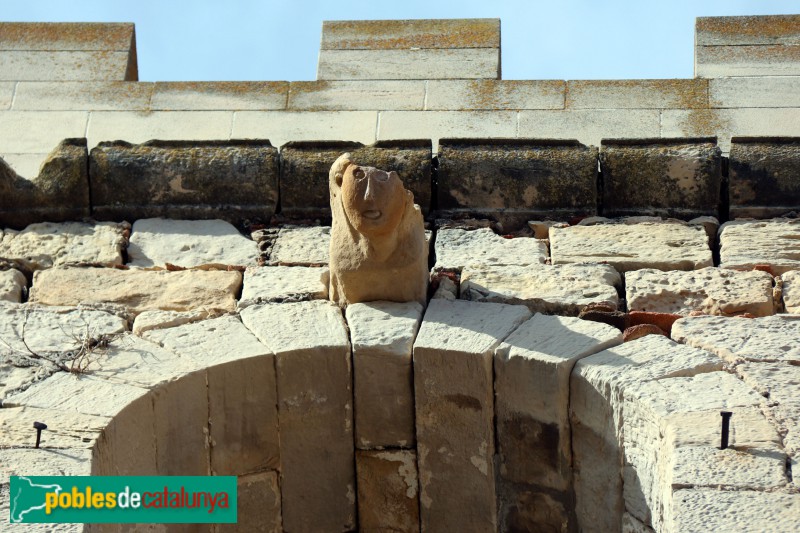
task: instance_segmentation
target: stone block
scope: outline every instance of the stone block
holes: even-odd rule
[[[330,226],[301,227],[288,226],[281,228],[270,252],[269,264],[277,266],[314,266],[327,265],[329,261],[330,247]]]
[[[660,135],[666,138],[708,136],[716,136],[723,154],[727,154],[731,147],[730,138],[737,136],[763,137],[788,136],[800,136],[800,108],[771,108],[749,107],[743,108],[709,109],[666,109],[661,112],[661,126]]]
[[[155,82],[149,108],[153,110],[191,111],[204,110],[281,110],[286,108],[289,89],[289,83],[280,81],[273,82],[266,81],[262,82]]]
[[[518,215],[525,220],[546,215],[560,217],[597,214],[597,150],[570,141],[459,139],[441,139],[439,148],[438,189],[438,208],[447,211],[460,211],[485,215]]]
[[[587,305],[594,303],[604,303],[615,309],[619,302],[616,287],[621,286],[621,278],[614,268],[607,265],[577,264],[579,265],[543,265],[466,268],[461,273],[460,295],[462,299],[481,302],[493,302],[527,306],[532,312],[575,316]]]
[[[707,531],[711,530],[722,531],[729,530],[753,531],[766,529],[774,531],[793,530],[797,524],[797,517],[800,512],[800,495],[755,491],[727,491],[708,489],[684,489],[675,492],[671,518],[676,531]]]
[[[758,15],[750,16],[700,17],[696,18],[695,32],[696,44],[701,45],[715,46],[724,45],[739,45],[778,44],[793,45],[800,44],[800,15]]]
[[[602,139],[625,139],[656,138],[662,136],[661,127],[661,111],[654,109],[567,109],[562,111],[536,110],[524,110],[519,112],[519,122],[517,136],[523,138],[574,139],[586,145],[599,146]]]
[[[92,210],[95,217],[107,219],[132,219],[162,216],[173,218],[224,218],[237,223],[247,218],[269,218],[275,211],[278,194],[278,152],[266,141],[154,141],[135,146],[125,142],[102,143],[91,151],[89,176],[92,192]],[[231,189],[231,183],[236,183],[235,189]]]
[[[678,344],[663,336],[650,335],[606,350],[578,361],[570,378],[570,392],[569,409],[572,435],[573,477],[576,502],[576,511],[579,527],[596,531],[615,531],[620,529],[623,510],[622,461],[624,401],[627,389],[641,382],[674,377],[688,376],[721,370],[722,362],[711,353]]]
[[[50,152],[53,148],[66,139],[77,139],[85,136],[89,114],[85,111],[7,111],[0,114],[0,144],[3,153],[13,154],[34,153],[40,154]]]
[[[231,139],[231,126],[233,118],[233,111],[156,111],[148,112],[126,111],[93,111],[86,130],[90,149],[101,143],[120,140],[130,143],[145,143],[150,140],[193,141],[226,140]]]
[[[761,362],[749,362],[737,367],[737,371],[742,377],[744,381],[763,396],[773,402],[784,403],[788,404],[795,400],[794,392],[800,384],[800,367],[786,362],[767,363]]]
[[[551,492],[544,492],[532,490],[528,488],[521,488],[508,495],[505,491],[506,487],[500,486],[499,491],[499,524],[498,531],[504,532],[527,531],[569,531],[572,526],[569,518],[570,514],[571,500],[560,497],[561,495]]]
[[[6,110],[10,109],[14,98],[15,89],[18,83],[14,82],[6,81],[4,82],[0,82],[0,110]]]
[[[81,80],[74,82],[20,82],[17,86],[13,106],[13,110],[50,111],[145,111],[149,109],[154,84],[122,81],[87,81]]]
[[[262,472],[239,477],[237,481],[237,524],[219,524],[216,529],[217,533],[240,532],[254,533],[258,532],[271,533],[282,533],[281,504],[281,496],[279,484],[279,474],[275,472]]]
[[[70,267],[59,267],[35,272],[30,300],[45,305],[57,305],[76,306],[80,304],[91,306],[101,306],[105,304],[112,304],[125,307],[133,314],[155,309],[181,311],[204,307],[211,310],[232,311],[236,308],[236,295],[241,287],[242,275],[236,271],[152,271]]]
[[[620,272],[649,268],[661,270],[695,270],[714,265],[706,233],[703,227],[664,222],[643,222],[634,224],[599,224],[591,226],[583,225],[550,229],[551,258],[554,265],[573,263],[607,263]]]
[[[500,483],[506,486],[507,495],[513,500],[522,496],[516,484],[524,484],[527,491],[539,492],[544,488],[562,492],[565,498],[572,483],[570,430],[568,409],[570,375],[577,360],[621,343],[620,331],[607,325],[571,318],[537,314],[518,328],[495,350],[494,359],[495,383],[495,405]]]
[[[265,266],[261,267],[249,267],[244,274],[244,286],[238,305],[240,309],[252,305],[264,303],[321,299],[326,300],[328,296],[329,273],[327,267],[308,267]]]
[[[30,180],[20,175],[0,158],[0,225],[16,228],[22,228],[30,224],[47,220],[55,222],[86,217],[90,212],[87,164],[88,156],[85,139],[65,139],[44,159],[37,176]]]
[[[413,348],[417,436],[420,481],[421,525],[423,531],[484,531],[497,529],[497,516],[494,474],[494,449],[495,445],[492,355],[494,350],[517,326],[530,317],[530,313],[525,307],[438,299],[430,302]]]
[[[345,531],[355,529],[356,496],[354,458],[352,387],[350,348],[346,326],[338,307],[328,302],[312,301],[295,303],[256,305],[241,310],[242,321],[276,356],[279,425],[280,429],[281,485],[283,523],[285,531]]]
[[[773,219],[769,220],[753,220],[731,221],[722,225],[719,232],[720,250],[720,267],[742,270],[750,270],[759,265],[768,266],[772,273],[779,275],[791,270],[800,269],[800,219]]]
[[[734,137],[731,141],[729,169],[730,213],[731,217],[742,218],[748,217],[763,218],[771,216],[779,216],[787,212],[800,209],[800,138],[744,138]]]
[[[432,171],[430,140],[410,140],[412,141],[378,142],[367,147],[357,143],[333,142],[290,142],[281,148],[281,215],[292,218],[330,218],[329,172],[336,159],[344,153],[351,153],[351,160],[362,166],[369,166],[397,172],[405,187],[414,194],[414,202],[422,208],[423,213],[427,213],[431,205]]]
[[[117,266],[123,263],[122,252],[126,245],[129,226],[125,223],[120,224],[108,222],[101,223],[68,222],[60,223],[43,222],[29,225],[21,231],[6,230],[0,242],[0,258],[15,265],[22,270],[29,272],[50,268],[54,266],[75,265]]]
[[[137,315],[134,320],[132,330],[135,335],[142,336],[148,331],[158,329],[170,328],[181,325],[207,319],[217,315],[220,312],[202,310],[180,311],[171,311],[153,310],[151,311],[145,311]]]
[[[436,263],[433,270],[460,270],[467,267],[478,268],[485,268],[495,266],[529,266],[543,264],[547,257],[547,246],[544,240],[523,237],[510,239],[506,239],[496,234],[489,228],[481,228],[476,230],[450,229],[441,229],[437,231],[435,245]]]
[[[675,340],[713,352],[730,364],[744,361],[763,362],[785,362],[800,361],[800,348],[797,344],[796,340],[800,334],[800,321],[786,316],[774,316],[751,319],[707,316],[682,318],[674,323],[672,333]]]
[[[4,50],[0,60],[0,80],[41,81],[62,81],[66,82],[93,81],[136,81],[129,71],[129,53],[118,51],[50,51]]]
[[[428,138],[433,141],[433,151],[438,151],[440,138],[498,138],[505,139],[517,137],[517,113],[513,111],[381,111],[380,116],[380,128],[377,134],[379,140],[413,139]]]
[[[144,394],[126,405],[113,416],[93,446],[92,475],[116,476],[139,475],[159,475],[156,460],[155,418],[153,410],[153,397],[149,394]]]
[[[50,449],[91,448],[98,437],[109,422],[110,418],[68,411],[63,411],[25,406],[0,409],[0,447],[6,448],[17,447],[29,448],[35,446],[35,437],[36,431],[32,431],[32,421],[39,421],[44,423],[49,427],[41,433],[40,447]]]
[[[85,449],[52,449],[12,448],[10,449],[0,449],[0,484],[7,485],[11,476],[23,476],[27,475],[46,476],[86,476],[90,474],[90,464],[92,457],[91,450]]]
[[[412,347],[423,312],[422,306],[416,302],[397,303],[393,302],[353,303],[346,308],[346,318],[350,331],[353,356],[355,413],[355,435],[357,448],[368,449],[391,447],[413,447],[415,442],[413,369],[412,364]]]
[[[128,250],[128,265],[134,267],[164,267],[168,264],[189,268],[200,267],[225,269],[230,266],[255,266],[258,258],[258,249],[255,242],[241,234],[233,225],[221,220],[177,220],[158,218],[137,220],[133,225]]]
[[[695,77],[702,78],[718,78],[736,76],[775,76],[796,75],[800,74],[800,53],[797,46],[771,45],[738,45],[734,46],[695,46]]]
[[[209,400],[207,392],[205,371],[197,371],[152,390],[156,446],[156,465],[160,475],[210,475],[209,442]]]
[[[783,305],[788,313],[800,314],[800,270],[785,272],[781,277],[783,285]]]
[[[688,219],[703,215],[718,216],[720,203],[721,173],[721,151],[716,145],[716,139],[644,139],[640,140],[603,140],[600,155],[600,167],[603,174],[602,197],[603,213],[607,216],[646,215],[671,216]]]
[[[500,48],[500,19],[420,19],[416,20],[393,20],[323,21],[321,50],[345,50],[352,49],[371,50],[409,48],[442,49],[481,48]]]
[[[20,303],[24,294],[27,292],[27,280],[24,274],[18,270],[12,269],[0,271],[0,301],[16,303]]]
[[[776,107],[780,108],[800,106],[800,76],[765,76],[763,77],[737,77],[713,79],[708,80],[709,104],[711,108],[768,107]]]
[[[530,109],[564,109],[565,82],[558,80],[431,80],[427,82],[425,110],[507,110]]]
[[[419,513],[418,482],[416,451],[410,450],[372,451],[356,450],[356,463],[358,494],[359,531],[368,532],[420,532]]]
[[[760,271],[743,272],[726,269],[709,267],[698,270],[683,272],[676,271],[666,272],[650,269],[643,269],[626,273],[625,278],[626,301],[629,311],[641,311],[687,315],[696,310],[705,314],[729,316],[747,314],[758,316],[768,316],[774,314],[773,291],[774,280],[770,274]]]
[[[291,82],[288,100],[288,109],[295,110],[324,111],[331,110],[423,110],[426,92],[425,81],[419,80],[361,80],[357,81],[327,81]]]
[[[378,111],[236,111],[231,132],[231,138],[270,139],[274,146],[280,146],[290,141],[348,141],[368,144],[376,142]]]
[[[654,79],[650,80],[572,80],[567,82],[567,92],[566,107],[570,109],[652,109],[675,108],[702,108],[707,106],[708,98],[707,94],[709,81],[701,79]]]
[[[792,458],[792,463],[793,467],[799,463],[800,451],[800,401],[793,399],[779,404],[775,406],[770,410],[779,424],[780,430],[784,433],[783,442],[786,451]],[[799,484],[797,479],[793,476],[792,483],[796,486]]]

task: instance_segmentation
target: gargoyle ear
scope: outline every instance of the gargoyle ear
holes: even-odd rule
[[[399,176],[396,171],[390,171],[389,174],[389,179],[395,179],[395,178],[399,179]]]
[[[351,153],[343,153],[334,163],[330,172],[330,179],[339,187],[341,187],[344,173],[349,165],[353,163],[350,161]]]

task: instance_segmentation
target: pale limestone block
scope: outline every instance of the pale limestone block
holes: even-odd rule
[[[757,316],[768,316],[774,314],[773,293],[773,276],[762,271],[742,272],[710,267],[687,272],[674,271],[665,272],[648,268],[625,273],[625,286],[628,311],[643,311],[687,315],[695,310],[706,314],[729,316],[747,313]]]
[[[734,136],[758,137],[763,136],[800,136],[800,108],[771,108],[749,107],[743,108],[709,109],[666,109],[661,111],[661,136],[666,138],[714,135],[718,137],[718,145],[725,155],[730,149],[730,138]]]
[[[800,29],[797,24],[800,19],[799,15],[757,15],[753,16],[697,17],[695,28],[695,40],[698,45],[755,45],[784,44],[789,45],[800,44]]]
[[[234,116],[231,138],[240,139],[244,138],[261,139],[267,138],[275,146],[280,146],[290,141],[352,141],[370,145],[376,141],[378,111],[237,111]],[[414,138],[420,138],[419,134]]]
[[[51,449],[78,448],[92,448],[95,442],[111,419],[108,417],[89,415],[72,411],[64,411],[52,409],[45,409],[27,406],[22,406],[14,408],[0,408],[0,447],[33,447],[35,443],[35,431],[32,426],[33,420],[45,423],[49,427],[41,433],[41,447]]]
[[[160,475],[211,475],[208,437],[210,420],[209,413],[209,399],[206,382],[207,378],[205,369],[184,376],[171,382],[163,384],[152,390],[157,469]]]
[[[237,524],[219,524],[216,529],[217,533],[238,532],[249,532],[282,533],[281,506],[281,495],[279,485],[279,474],[273,471],[257,473],[239,477],[237,481]]]
[[[27,286],[27,279],[23,273],[15,269],[0,271],[0,301],[15,303],[21,302],[23,293]],[[2,240],[2,236],[0,236],[0,241]]]
[[[452,279],[447,276],[441,276],[439,279],[439,285],[432,297],[432,299],[442,299],[453,300],[457,299],[458,292],[458,288]]]
[[[201,367],[207,368],[209,437],[211,448],[211,468],[215,475],[240,475],[279,467],[279,449],[277,399],[274,355],[233,315],[171,328],[151,331],[145,334],[146,338],[173,352],[193,360]],[[240,411],[244,416],[230,416],[231,408]]]
[[[197,309],[228,312],[236,309],[236,295],[241,285],[242,275],[237,271],[202,271],[198,270],[166,271],[121,270],[104,268],[59,267],[35,272],[30,301],[46,305],[73,305],[99,306],[110,304],[125,307],[131,313],[136,314],[148,310],[187,311]]]
[[[770,220],[730,221],[720,227],[720,267],[744,270],[750,270],[756,265],[769,265],[775,274],[782,274],[788,271],[800,269],[800,219],[774,219]]]
[[[788,313],[796,314],[800,314],[800,270],[785,272],[785,273],[781,275],[783,296],[783,303],[785,308]]]
[[[786,361],[800,361],[800,345],[796,342],[800,335],[800,320],[794,319],[786,314],[752,319],[706,316],[681,318],[672,327],[672,337],[677,341],[711,351],[730,364],[744,361],[767,362]]]
[[[500,48],[500,19],[496,18],[464,19],[423,19],[401,20],[352,20],[324,21],[322,29],[321,49],[330,50],[376,50],[409,47],[432,49],[493,48]],[[447,35],[446,40],[441,37]]]
[[[564,109],[565,82],[558,80],[473,80],[454,79],[450,80],[431,80],[427,82],[425,110],[506,110],[529,109]]]
[[[107,111],[92,111],[85,134],[90,150],[100,142],[112,140],[122,140],[136,144],[142,143],[152,139],[165,140],[226,140],[230,138],[231,126],[233,113],[229,111],[161,111],[145,112],[123,111],[119,112]]]
[[[734,46],[695,46],[695,77],[702,78],[713,78],[749,76],[783,76],[796,75],[800,73],[800,57],[795,46],[771,45],[738,45]]]
[[[46,379],[38,382],[17,394],[6,398],[3,403],[3,407],[27,406],[68,411],[74,411],[91,415],[114,417],[129,404],[147,394],[147,388],[121,383],[111,382],[101,378],[85,375],[78,375],[59,372]]]
[[[264,81],[261,82],[155,82],[150,108],[154,110],[184,110],[188,111],[207,110],[285,110],[289,88],[289,82],[276,82]]]
[[[559,227],[561,228],[568,227],[568,223],[546,220],[544,221],[528,221],[528,226],[534,233],[534,237],[538,239],[549,239],[549,232],[551,227]]]
[[[128,70],[129,60],[129,52],[108,50],[98,51],[64,51],[42,50],[4,50],[0,62],[0,80],[41,81],[94,81],[105,80],[124,81]]]
[[[656,109],[569,109],[565,110],[541,110],[519,111],[519,128],[515,136],[525,138],[576,139],[583,144],[599,146],[602,139],[613,138],[660,138],[660,112]]]
[[[576,514],[581,528],[597,531],[614,531],[620,529],[624,506],[621,481],[623,404],[627,388],[640,382],[711,372],[722,369],[722,362],[711,353],[678,344],[663,336],[649,335],[604,351],[578,361],[570,379],[570,400],[569,407],[572,435],[574,489],[576,496]]]
[[[791,531],[796,530],[800,513],[800,494],[791,494],[754,491],[725,491],[706,489],[687,489],[675,491],[674,502],[671,512],[675,531]]]
[[[52,362],[38,358],[34,354],[47,356],[68,366],[71,354],[78,350],[84,339],[117,334],[125,330],[126,324],[124,320],[113,315],[99,311],[80,309],[36,307],[28,305],[0,304],[0,396],[7,396],[13,392],[23,390],[32,384],[51,375],[59,368]]]
[[[572,80],[567,82],[567,98],[566,107],[573,109],[638,109],[689,108],[705,107],[707,103],[708,80],[699,79],[655,79],[651,80]]]
[[[482,228],[470,231],[459,229],[441,229],[437,231],[435,244],[436,258],[435,270],[458,270],[468,267],[484,267],[514,265],[525,266],[543,264],[547,257],[547,246],[544,241],[536,239],[523,237],[511,239],[506,239],[496,234],[490,228]]]
[[[230,266],[251,266],[257,263],[259,252],[256,243],[243,235],[231,224],[222,220],[177,220],[158,218],[136,220],[133,225],[128,248],[129,266],[136,267],[163,267],[168,263],[186,268],[203,267],[224,268]]]
[[[57,82],[20,82],[17,86],[13,107],[16,110],[51,111],[103,111],[144,110],[148,109],[154,83],[117,81],[79,81],[74,82],[61,81]]]
[[[11,448],[7,449],[0,449],[0,484],[8,484],[11,476],[86,476],[90,474],[92,452],[88,449],[60,449]]]
[[[357,475],[358,497],[359,531],[368,532],[416,532],[420,531],[419,522],[418,475],[416,460],[416,452],[412,450],[373,451],[357,450],[355,459]]]
[[[792,399],[779,404],[772,408],[772,412],[779,424],[779,430],[785,434],[783,441],[786,450],[792,457],[795,465],[800,457],[800,400]],[[797,476],[793,476],[794,483],[797,484]]]
[[[6,110],[10,109],[14,96],[15,89],[18,84],[15,82],[9,81],[0,82],[0,110]]]
[[[414,373],[418,454],[420,479],[421,524],[424,531],[484,531],[497,529],[497,514],[494,475],[494,417],[492,355],[494,350],[517,326],[531,316],[526,307],[461,301],[433,300],[428,307],[414,345]]]
[[[708,80],[709,95],[710,107],[728,108],[755,107],[761,108],[768,107],[800,107],[800,76],[761,76],[757,77],[728,77]]]
[[[725,486],[737,489],[778,487],[786,484],[785,465],[786,457],[781,448],[779,437],[759,410],[760,396],[730,373],[713,372],[685,378],[676,378],[647,382],[628,387],[624,402],[624,494],[627,510],[641,520],[652,525],[657,530],[670,530],[664,523],[662,510],[671,508],[673,487],[698,486]],[[732,411],[736,420],[729,449],[719,450],[720,409]]]
[[[438,151],[439,138],[513,138],[517,136],[517,113],[512,111],[381,111],[380,116],[380,125],[377,135],[377,140],[391,140],[429,138],[433,141],[433,150]]]
[[[569,265],[542,265],[465,268],[462,272],[460,290],[461,298],[474,301],[525,305],[533,312],[576,316],[584,306],[593,303],[604,303],[614,308],[618,306],[618,297],[616,287],[621,285],[620,275],[611,266],[605,265],[581,264]]]
[[[561,264],[595,262],[606,262],[620,272],[649,268],[661,270],[695,270],[713,265],[712,257],[705,231],[702,227],[667,223],[651,223],[646,222],[637,224],[601,224],[590,226],[573,226],[565,228],[550,228],[550,240],[552,264]]]
[[[126,405],[116,413],[101,434],[94,447],[94,456],[92,462],[92,475],[158,475],[155,428],[155,417],[153,407],[153,395],[144,394]]]
[[[261,267],[249,267],[245,270],[242,295],[238,303],[239,310],[254,304],[285,301],[294,301],[310,299],[328,299],[329,271],[326,267],[282,266],[265,266]]]
[[[30,179],[37,177],[40,173],[40,168],[50,155],[49,153],[24,153],[20,154],[8,153],[0,153],[0,157],[20,176]]]
[[[422,110],[425,99],[425,80],[366,80],[362,81],[336,81],[294,82],[290,84],[288,108],[292,110],[310,110],[314,111],[335,110]]]
[[[746,383],[763,396],[772,402],[787,403],[797,399],[796,392],[800,386],[800,366],[784,362],[767,363],[763,362],[748,362],[737,367],[737,371]]]
[[[363,449],[369,449],[389,447],[413,447],[415,442],[413,375],[412,362],[412,347],[424,309],[418,302],[380,302],[350,304],[346,309],[346,318],[350,331],[353,354],[356,447]]]
[[[286,531],[341,531],[355,528],[355,481],[350,349],[346,326],[339,308],[332,303],[321,301],[254,305],[241,310],[242,321],[276,356],[279,425],[280,431],[281,483],[283,523]]]
[[[314,227],[285,227],[281,229],[271,250],[269,263],[273,265],[294,266],[310,266],[327,265],[329,260],[330,242],[330,227],[324,226],[316,226]]]
[[[44,222],[29,225],[23,231],[6,230],[0,245],[0,257],[16,264],[22,269],[30,271],[71,264],[93,264],[109,266],[122,264],[122,251],[126,243],[125,234],[128,225],[109,222],[90,223],[76,222],[53,223]]]
[[[152,330],[169,328],[195,322],[216,316],[215,312],[203,310],[194,310],[181,312],[175,311],[168,311],[155,310],[151,311],[145,311],[137,315],[133,322],[132,331],[135,335],[142,336],[147,332]]]
[[[522,324],[495,350],[494,359],[495,383],[495,406],[500,475],[504,480],[565,491],[571,483],[571,448],[569,418],[569,378],[575,363],[580,359],[621,343],[622,337],[620,331],[608,325],[574,318],[536,314],[533,318]]]
[[[500,48],[475,48],[441,49],[411,48],[410,49],[352,50],[320,50],[317,73],[317,80],[400,80],[453,79],[496,79],[500,77]]]
[[[28,153],[41,154],[48,153],[66,138],[84,137],[89,113],[82,111],[68,111],[48,112],[26,111],[6,111],[0,114],[0,144],[4,153],[15,154],[23,154]],[[37,175],[32,173],[29,177]]]

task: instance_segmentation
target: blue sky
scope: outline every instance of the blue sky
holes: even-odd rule
[[[136,23],[139,75],[141,81],[282,80],[314,80],[322,20],[434,18],[501,18],[502,37],[502,67],[504,79],[598,79],[689,78],[693,76],[694,19],[699,16],[713,16],[800,13],[798,0],[673,0],[669,1],[535,0],[523,1],[481,0],[326,1],[322,0],[215,0],[140,0],[121,2],[110,0],[91,0],[67,2],[60,0],[0,0],[0,19],[7,21],[86,21],[131,22]]]

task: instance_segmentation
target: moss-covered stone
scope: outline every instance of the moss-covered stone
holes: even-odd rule
[[[704,215],[718,216],[720,205],[721,175],[721,152],[713,138],[660,139],[604,140],[601,145],[600,162],[603,177],[602,194],[603,216],[659,215],[686,219]]]
[[[275,213],[278,196],[278,151],[267,141],[232,140],[228,141],[150,141],[137,145],[120,141],[101,143],[91,151],[89,170],[92,193],[92,215],[99,219],[114,220],[160,217],[197,219],[221,218],[237,224],[246,219],[267,219]]]
[[[748,217],[762,218],[781,215],[789,211],[800,210],[800,138],[732,138],[729,173],[730,215],[737,218]]]
[[[564,217],[594,215],[597,210],[597,148],[585,146],[575,141],[522,140],[510,139],[440,139],[438,183],[438,207],[445,212],[477,214],[501,219],[514,218],[524,221],[536,217]]]
[[[424,214],[429,211],[431,199],[431,182],[432,152],[430,140],[413,140],[409,141],[384,141],[368,146],[353,142],[289,142],[281,148],[281,214],[288,218],[315,218],[330,219],[330,212],[328,179],[331,166],[340,155],[346,152],[351,153],[353,161],[359,164],[397,172],[405,187],[414,194],[414,202],[419,204]]]
[[[0,159],[0,226],[20,229],[32,223],[47,221],[58,222],[83,218],[90,215],[87,142],[85,138],[64,140],[51,152],[43,164],[37,177],[31,180],[18,176],[10,166]]]

